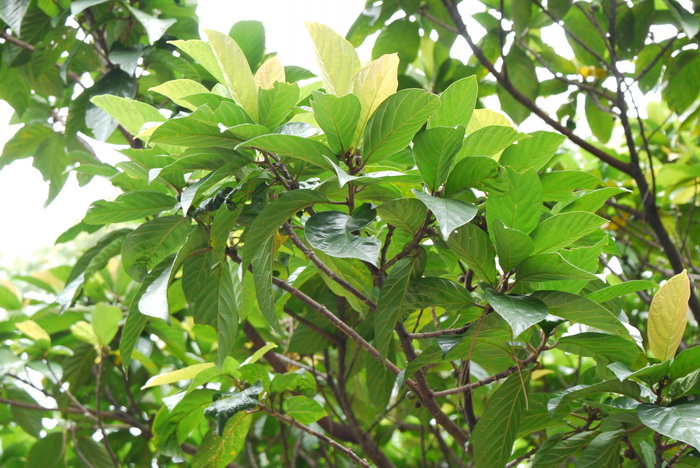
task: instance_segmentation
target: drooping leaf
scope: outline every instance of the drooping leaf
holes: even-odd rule
[[[504,70],[507,75],[510,82],[526,97],[534,101],[539,93],[539,80],[536,73],[535,65],[523,48],[516,46],[512,46],[505,58],[505,63]],[[525,106],[514,98],[505,88],[499,86],[497,89],[501,107],[513,120],[517,124],[522,123],[530,114],[530,110]],[[526,1],[527,8],[531,7]]]
[[[533,468],[546,468],[559,465],[567,460],[579,450],[588,444],[595,434],[591,431],[586,431],[571,436],[563,440],[555,438],[548,439],[542,444],[532,460]]]
[[[396,324],[399,319],[402,307],[406,298],[412,270],[414,257],[405,257],[397,262],[387,276],[380,293],[375,312],[374,326],[375,336],[375,348],[379,351],[382,356],[386,356],[393,331]]]
[[[172,18],[168,18],[162,19],[148,14],[129,5],[126,6],[132,14],[144,28],[150,44],[153,44],[160,39],[163,35],[172,25],[176,23],[176,19]]]
[[[66,440],[64,436],[61,432],[52,432],[39,439],[32,447],[27,456],[25,468],[51,468],[63,466],[66,449]]]
[[[447,242],[448,247],[456,254],[458,258],[465,262],[469,268],[473,270],[478,277],[492,285],[496,284],[496,279],[498,275],[495,264],[495,251],[492,244],[485,233],[481,229],[474,225],[468,223],[456,230],[450,237]]]
[[[455,199],[434,197],[414,189],[412,192],[435,216],[440,226],[440,230],[443,238],[447,241],[453,231],[471,221],[477,213],[478,209],[475,205]]]
[[[543,302],[533,297],[525,296],[514,296],[499,293],[489,288],[484,288],[484,297],[492,308],[509,324],[513,332],[513,339],[518,338],[519,335],[533,325],[545,319],[548,313],[547,305]]]
[[[471,439],[474,449],[474,461],[477,468],[489,468],[505,465],[511,454],[516,437],[521,417],[526,407],[528,385],[530,377],[529,373],[517,373],[507,378],[488,400],[484,413],[477,424]]]
[[[310,217],[305,224],[305,235],[307,240],[312,247],[322,251],[331,256],[341,258],[356,258],[378,266],[378,262],[381,245],[380,240],[370,237],[358,236],[352,233],[360,229],[373,220],[377,212],[372,208],[365,217],[364,214],[350,216],[342,212],[334,211],[328,211],[317,213]]]
[[[594,136],[602,143],[607,143],[611,138],[615,121],[612,113],[604,111],[597,106],[590,96],[586,96],[585,105],[585,113],[588,124]],[[607,105],[610,103],[607,100],[601,99],[601,105]]]
[[[258,381],[257,383],[240,392],[234,392],[228,395],[223,395],[212,403],[209,407],[205,409],[205,416],[209,419],[214,419],[217,424],[217,432],[219,436],[223,436],[228,425],[228,421],[240,412],[257,407],[258,403],[258,397],[263,390],[262,384]]]
[[[0,4],[0,19],[9,25],[17,36],[20,36],[22,21],[26,13],[30,3],[30,0],[9,0]]]
[[[649,350],[656,358],[662,361],[672,359],[682,339],[688,319],[688,303],[690,295],[690,284],[686,270],[673,277],[660,287],[653,299],[649,311],[648,326]]]
[[[108,346],[116,335],[119,328],[119,323],[122,318],[122,312],[119,307],[103,303],[99,303],[94,306],[91,323],[95,333],[102,346]]]
[[[446,180],[449,173],[452,168],[455,156],[461,147],[464,133],[464,126],[454,127],[434,127],[418,134],[414,140],[413,153],[414,159],[423,180],[431,191],[437,190]]]

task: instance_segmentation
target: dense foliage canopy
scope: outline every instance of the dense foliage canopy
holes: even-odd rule
[[[62,244],[88,233],[92,246],[69,265],[18,273],[0,287],[0,404],[0,465],[5,466],[280,466],[597,466],[697,466],[700,459],[700,347],[696,347],[700,309],[692,284],[696,278],[700,229],[693,221],[697,195],[700,94],[697,15],[673,0],[629,2],[483,1],[483,11],[463,18],[464,5],[449,1],[370,1],[345,38],[321,24],[308,23],[321,75],[282,63],[265,48],[265,29],[256,21],[237,22],[228,34],[207,30],[201,40],[191,0],[144,0],[139,2],[1,0],[0,97],[12,105],[21,128],[3,149],[0,167],[29,156],[50,185],[49,204],[74,172],[82,183],[101,176],[123,191],[115,200],[94,202],[81,222],[57,239]],[[117,165],[103,163],[86,136],[126,146]],[[562,28],[574,53],[569,59],[542,39],[553,28]],[[552,128],[525,134],[516,127],[532,114]],[[378,31],[369,64],[353,48]],[[473,53],[463,61],[449,52],[460,35]],[[488,33],[475,43],[464,21],[479,23]],[[495,93],[506,115],[482,106]],[[552,96],[561,108],[548,114],[542,98]],[[675,35],[659,41],[659,24]],[[645,93],[649,104],[643,113],[637,101]]]

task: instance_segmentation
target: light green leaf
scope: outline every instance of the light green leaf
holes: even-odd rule
[[[199,363],[169,372],[157,375],[150,378],[148,380],[141,388],[142,390],[148,388],[168,384],[170,384],[184,380],[189,380],[194,378],[201,372],[209,368],[214,367],[214,363]]]
[[[682,351],[675,357],[671,365],[669,373],[670,378],[673,380],[683,377],[692,372],[700,368],[700,345],[692,348]]]
[[[499,160],[502,165],[511,167],[517,172],[522,172],[529,169],[537,171],[543,168],[546,163],[553,157],[557,150],[567,137],[556,133],[541,131],[530,133],[530,137],[514,143],[506,148],[503,152]]]
[[[552,210],[553,213],[558,213],[578,211],[594,212],[601,208],[610,197],[623,193],[630,193],[626,189],[615,187],[606,187],[600,189],[589,191],[580,191],[575,194],[576,198],[558,203]]]
[[[51,342],[50,335],[39,325],[35,321],[31,320],[25,320],[20,322],[15,323],[15,327],[20,331],[35,341],[45,341],[49,346]]]
[[[387,276],[382,287],[375,312],[374,326],[375,338],[375,347],[382,356],[386,357],[394,328],[399,319],[402,307],[406,299],[408,288],[413,267],[413,257],[407,257],[398,261]]]
[[[275,130],[286,121],[294,109],[299,97],[299,89],[298,85],[278,82],[275,82],[271,89],[259,89],[258,94],[259,124],[271,130]]]
[[[149,44],[153,44],[161,38],[167,29],[169,29],[172,25],[176,23],[176,19],[172,18],[162,19],[150,15],[142,11],[136,9],[127,4],[125,5],[144,28],[148,38]]]
[[[485,298],[498,315],[508,322],[513,332],[513,339],[517,338],[524,331],[543,320],[547,317],[548,311],[546,304],[536,298],[527,296],[512,296],[499,293],[489,288],[483,288]]]
[[[446,180],[452,168],[455,157],[461,146],[464,133],[464,126],[453,127],[434,127],[418,134],[414,139],[413,156],[422,178],[430,191],[436,191]]]
[[[239,21],[232,26],[228,34],[239,46],[244,53],[251,68],[255,69],[263,59],[265,51],[265,46],[266,38],[264,26],[260,21],[248,20]]]
[[[94,331],[102,346],[108,346],[116,335],[119,328],[119,323],[122,318],[122,312],[120,308],[116,306],[109,305],[105,303],[99,303],[94,306],[92,314],[91,324]]]
[[[125,269],[130,276],[139,281],[143,280],[150,269],[178,248],[183,245],[191,230],[191,220],[178,216],[168,216],[154,219],[140,226],[128,235],[122,248],[122,261]]]
[[[450,174],[445,185],[445,195],[452,196],[473,188],[486,192],[494,196],[501,196],[506,194],[509,189],[508,180],[505,168],[501,166],[498,162],[489,157],[477,157],[464,158],[456,164]]]
[[[612,393],[625,395],[634,398],[639,398],[641,391],[640,384],[630,381],[609,380],[591,385],[578,385],[567,389],[563,391],[556,397],[550,400],[547,405],[550,414],[554,413],[558,408],[573,402],[583,405],[582,398],[591,395],[601,393]]]
[[[54,432],[45,435],[35,442],[28,454],[26,460],[25,468],[58,468],[64,465],[64,460],[66,452],[66,438],[62,432]]]
[[[232,97],[248,114],[255,122],[258,118],[258,110],[257,103],[258,95],[253,75],[244,53],[234,40],[222,33],[210,30],[204,30],[225,79],[222,84],[226,86]]]
[[[326,94],[316,91],[312,93],[311,104],[315,118],[319,125],[326,135],[328,140],[328,144],[335,155],[342,155],[348,152],[352,146],[352,142],[357,125],[361,112],[361,106],[359,100],[355,95],[349,94],[342,97],[337,97],[331,94]]]
[[[634,363],[637,359],[640,351],[636,344],[629,340],[618,336],[600,333],[593,333],[587,332],[560,338],[558,342],[557,348],[562,351],[583,356],[591,357],[597,360],[604,358],[611,362],[621,362],[630,365]]]
[[[514,44],[505,58],[504,70],[507,76],[510,81],[518,91],[526,97],[534,101],[539,93],[539,80],[536,73],[535,65],[526,52],[518,45]],[[518,101],[502,86],[497,86],[497,92],[502,110],[508,114],[516,124],[522,123],[530,114],[530,110]],[[526,3],[528,9],[532,6],[528,3]]]
[[[218,60],[211,46],[206,42],[199,40],[176,40],[174,41],[169,41],[169,43],[180,49],[194,59],[201,65],[220,83],[225,83],[224,75]]]
[[[643,404],[637,407],[637,414],[643,424],[653,430],[673,439],[686,443],[700,451],[700,405],[696,402],[685,403],[669,407],[664,407],[648,404]]]
[[[576,434],[563,440],[552,438],[545,440],[535,455],[532,461],[532,468],[549,468],[557,466],[569,459],[579,450],[588,444],[594,435],[593,430]]]
[[[314,214],[305,222],[305,236],[311,246],[331,256],[341,258],[356,258],[378,266],[378,262],[381,245],[380,240],[370,237],[363,237],[351,234],[355,231],[360,229],[373,220],[377,212],[372,208],[366,216],[364,212],[360,215],[349,216],[345,213],[334,211],[327,211]]]
[[[194,105],[184,98],[194,95],[209,93],[209,90],[201,84],[192,80],[186,79],[177,79],[175,80],[171,80],[149,89],[149,91],[158,93],[168,98],[179,106],[195,111],[199,106]]]
[[[425,123],[430,116],[440,105],[439,99],[435,95],[416,89],[407,89],[398,92],[385,100],[377,109],[368,122],[364,136],[363,161],[366,165],[371,160],[376,162],[393,154],[407,147],[416,133]]]
[[[644,290],[650,290],[658,286],[654,282],[643,280],[630,280],[614,285],[605,287],[596,291],[586,294],[585,297],[601,304],[616,298],[629,294]]]
[[[415,198],[404,198],[390,201],[377,207],[377,212],[380,218],[411,237],[415,234],[426,219],[427,209],[425,205]]]
[[[495,155],[503,150],[513,143],[517,141],[529,138],[529,135],[523,134],[516,131],[513,127],[493,125],[481,128],[470,134],[465,139],[459,152],[456,158],[458,161],[469,156],[491,156]]]
[[[495,219],[501,219],[505,226],[521,231],[526,234],[532,232],[538,224],[542,210],[542,190],[538,175],[534,170],[529,170],[521,174],[516,173],[513,169],[507,168],[508,186],[507,192],[503,195],[492,194],[489,198],[486,205],[486,219],[491,230]]]
[[[272,56],[264,62],[260,68],[257,71],[255,75],[255,83],[259,90],[268,90],[273,88],[275,83],[286,83],[285,69],[277,56]]]
[[[540,175],[543,195],[543,201],[567,201],[571,199],[573,195],[572,193],[574,189],[590,189],[599,185],[601,181],[598,177],[591,173],[580,171],[552,171]]]
[[[319,66],[324,87],[328,93],[339,96],[343,96],[351,91],[354,76],[360,69],[360,60],[354,48],[347,40],[325,25],[318,23],[305,23],[315,47],[317,60]]]
[[[688,303],[690,295],[690,282],[686,270],[668,280],[659,290],[653,298],[649,311],[647,330],[648,330],[649,350],[653,356],[662,361],[669,360],[673,358],[682,339],[688,319]]]
[[[159,214],[164,211],[172,209],[176,205],[177,201],[172,197],[161,192],[149,191],[134,191],[122,194],[115,200],[111,202],[100,200],[93,203],[89,208],[83,221],[87,224],[94,224],[98,225],[125,222]]]
[[[474,109],[472,116],[466,129],[466,133],[469,135],[484,127],[493,126],[513,126],[511,121],[504,114],[488,109]]]
[[[597,107],[593,100],[587,95],[585,101],[585,116],[592,133],[601,143],[606,143],[610,140],[614,126],[615,121],[612,113],[603,110]],[[609,101],[600,98],[601,105],[609,105]]]
[[[252,421],[252,415],[245,413],[238,413],[227,421],[221,435],[217,435],[216,431],[210,430],[204,437],[192,461],[192,468],[223,468],[231,462],[240,454],[244,447],[246,438]]]
[[[529,373],[525,372],[509,376],[505,381],[493,394],[489,399],[471,438],[474,450],[474,462],[477,468],[491,468],[505,466],[511,454],[518,430],[520,419],[527,406],[527,397]]]
[[[161,125],[155,129],[150,137],[149,142],[163,145],[167,145],[200,148],[221,148],[234,149],[243,141],[235,134],[231,131],[226,129],[223,130],[214,124],[197,120],[197,115],[193,114],[185,117],[171,119]]]
[[[0,18],[11,27],[16,36],[20,36],[22,21],[26,13],[30,3],[30,0],[10,0],[3,2],[0,6]]]
[[[517,281],[539,282],[544,281],[573,280],[587,280],[596,279],[595,275],[573,265],[566,260],[558,253],[548,253],[532,256],[524,260],[516,269]]]
[[[91,97],[91,102],[105,111],[129,132],[130,134],[135,135],[139,134],[146,123],[153,122],[164,122],[166,119],[157,109],[147,104],[127,98],[106,94]]]
[[[254,149],[275,154],[281,157],[288,157],[309,163],[325,169],[333,169],[325,157],[333,157],[333,152],[325,145],[317,141],[294,135],[282,134],[270,134],[256,137],[237,146],[236,149]]]
[[[495,250],[486,233],[478,227],[472,224],[466,224],[455,231],[450,237],[447,242],[448,247],[463,261],[475,272],[476,276],[492,285],[496,285],[496,280],[498,275],[495,264]]]
[[[285,399],[286,414],[300,423],[307,425],[317,421],[326,415],[326,412],[320,404],[316,400],[302,395],[298,395]]]
[[[535,249],[534,253],[545,253],[557,251],[565,247],[567,247],[580,238],[597,230],[606,222],[606,220],[592,213],[582,212],[571,212],[554,215],[541,222],[531,234],[532,239],[535,245]]]
[[[434,197],[417,190],[413,189],[412,192],[435,216],[440,226],[440,230],[443,237],[446,242],[454,230],[466,224],[473,219],[477,213],[478,209],[475,205],[455,199],[442,198]]]
[[[622,446],[622,437],[626,431],[618,430],[609,432],[602,432],[593,439],[583,452],[581,457],[577,464],[577,467],[594,468],[615,468],[620,466],[620,450]]]
[[[503,270],[507,272],[519,265],[522,261],[531,256],[535,249],[535,245],[531,238],[524,233],[516,229],[508,228],[500,219],[496,219],[491,227],[493,231],[494,243],[500,264]]]
[[[454,127],[459,126],[468,127],[473,114],[478,92],[478,83],[475,75],[455,81],[440,95],[441,106],[437,109],[428,122],[429,128],[436,127]]]

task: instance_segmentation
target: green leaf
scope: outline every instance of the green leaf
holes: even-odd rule
[[[122,312],[120,308],[116,306],[109,305],[105,303],[99,303],[94,306],[91,323],[95,333],[103,346],[108,346],[116,335],[119,328],[119,323],[122,318]]]
[[[199,373],[215,365],[212,363],[201,363],[192,365],[173,371],[151,377],[141,388],[141,390],[166,384],[171,384],[177,382],[194,379]]]
[[[650,290],[656,287],[656,283],[644,280],[630,280],[614,285],[605,287],[596,291],[586,294],[585,297],[601,304],[616,298],[643,290]]]
[[[363,161],[366,165],[371,160],[376,162],[406,148],[412,140],[417,131],[422,127],[430,116],[440,105],[439,99],[435,95],[416,89],[406,89],[392,95],[383,102],[369,120],[364,136]]]
[[[339,96],[343,96],[351,91],[354,76],[360,69],[360,60],[354,48],[347,40],[325,25],[317,23],[305,23],[315,47],[317,60],[319,66],[324,87],[328,93]]]
[[[584,107],[587,122],[594,136],[602,143],[607,143],[611,138],[615,120],[612,113],[607,112],[597,107],[593,100],[587,94]],[[600,98],[601,105],[609,105],[609,101]]]
[[[514,45],[505,58],[504,71],[510,81],[516,89],[526,97],[534,101],[537,97],[539,93],[539,80],[536,73],[535,65],[526,52],[520,46]],[[530,114],[530,110],[514,98],[505,88],[498,86],[497,91],[502,110],[506,112],[513,120],[517,124],[522,123]],[[531,7],[527,1],[527,8]]]
[[[535,245],[535,254],[553,252],[569,246],[577,240],[586,235],[600,229],[606,220],[592,213],[582,212],[569,212],[567,213],[557,214],[546,219],[539,224],[535,230],[531,233],[531,237]]]
[[[333,152],[325,145],[317,141],[294,135],[282,134],[270,134],[256,137],[242,143],[235,148],[238,149],[254,149],[275,154],[281,157],[288,157],[309,163],[325,169],[332,169],[326,157],[333,157]]]
[[[259,89],[258,96],[259,124],[267,128],[273,130],[277,129],[281,124],[285,123],[294,109],[299,97],[299,85],[277,82],[276,81],[271,89]]]
[[[128,235],[122,247],[122,261],[125,269],[130,276],[138,281],[142,281],[150,269],[178,248],[183,245],[192,228],[190,220],[179,216],[168,216],[154,219],[140,226]]]
[[[596,279],[595,275],[575,266],[567,261],[560,253],[548,253],[532,256],[524,260],[516,269],[516,273],[518,281],[538,282],[545,281],[572,280],[589,280]]]
[[[579,450],[588,444],[595,434],[591,431],[577,433],[563,440],[556,438],[550,438],[544,441],[536,453],[532,461],[532,468],[548,468],[560,465],[571,457]]]
[[[189,40],[185,41],[181,40],[169,41],[169,43],[183,51],[195,60],[220,83],[225,83],[224,75],[218,60],[211,46],[206,42],[199,40]]]
[[[669,407],[664,407],[648,404],[643,404],[637,407],[637,414],[642,423],[651,429],[672,439],[686,443],[700,451],[700,405],[696,402],[691,403],[685,403]]]
[[[671,364],[669,375],[672,380],[681,378],[698,369],[700,369],[700,345],[692,348],[682,351],[676,356]]]
[[[127,98],[106,94],[95,96],[89,101],[105,111],[131,134],[135,135],[139,134],[146,123],[153,122],[163,122],[167,119],[156,109],[148,104]]]
[[[380,218],[398,229],[409,236],[413,236],[418,230],[425,220],[427,213],[427,209],[425,205],[415,198],[404,198],[390,201],[377,207],[377,212]]]
[[[90,88],[83,93],[74,103],[78,103],[84,95],[85,110],[83,115],[79,112],[73,116],[79,123],[80,128],[74,128],[71,124],[70,113],[67,124],[69,128],[67,130],[68,134],[75,134],[75,131],[83,131],[83,124],[82,120],[84,117],[84,123],[98,141],[106,141],[111,135],[117,127],[117,121],[112,118],[105,110],[101,109],[89,101],[93,97],[106,94],[118,96],[126,98],[133,98],[136,93],[136,79],[128,74],[120,70],[115,68],[100,79]]]
[[[482,415],[470,439],[474,449],[474,461],[477,468],[489,468],[505,466],[512,452],[521,417],[527,406],[527,393],[529,377],[529,373],[517,373],[508,377],[489,399]]]
[[[7,310],[18,310],[22,308],[22,304],[19,297],[17,295],[14,290],[12,290],[0,284],[0,308],[3,308]]]
[[[243,449],[245,442],[252,420],[252,416],[244,413],[231,417],[218,435],[212,429],[205,435],[197,452],[192,460],[192,468],[223,468],[231,462],[240,454]]]
[[[201,84],[195,81],[187,79],[176,79],[158,85],[149,89],[149,91],[158,93],[168,98],[179,106],[195,111],[199,106],[193,104],[185,98],[191,97],[190,96],[209,93],[209,90]]]
[[[390,340],[392,336],[394,328],[399,319],[402,307],[405,301],[413,267],[413,257],[407,257],[398,261],[387,276],[382,287],[374,316],[375,347],[382,356],[386,356],[388,351]]]
[[[255,253],[273,237],[278,229],[295,213],[315,203],[322,203],[328,200],[324,194],[310,190],[302,189],[286,192],[269,204],[261,211],[245,234],[245,242],[241,252],[244,268],[249,265]]]
[[[690,282],[686,270],[673,277],[660,287],[653,299],[650,307],[647,327],[649,344],[649,351],[658,359],[662,361],[669,360],[673,358],[682,339],[688,319],[688,303],[690,295]]]
[[[197,148],[221,148],[234,149],[241,144],[243,140],[231,130],[227,129],[223,131],[213,124],[204,122],[197,119],[197,114],[191,114],[190,116],[171,119],[156,128],[150,137],[149,142],[165,145],[179,146]]]
[[[492,156],[502,151],[513,143],[530,137],[528,135],[517,132],[514,128],[510,126],[491,125],[479,129],[470,134],[464,141],[460,150],[457,156],[458,161],[469,156]]]
[[[423,309],[431,306],[442,308],[449,312],[459,313],[462,319],[475,320],[481,316],[481,310],[474,309],[473,312],[467,309],[475,303],[474,299],[471,295],[468,290],[458,283],[444,278],[434,277],[415,278],[410,284],[408,294],[405,300],[405,304],[415,309]]]
[[[464,133],[464,126],[453,127],[434,127],[418,134],[414,140],[413,151],[413,156],[422,178],[431,192],[436,191],[446,180],[452,168],[455,157],[461,146]]]
[[[550,314],[560,317],[575,323],[581,323],[593,327],[611,334],[617,336],[632,340],[627,330],[622,323],[611,311],[591,300],[577,295],[559,291],[536,291],[534,296],[546,303],[549,309]]]
[[[64,461],[66,450],[66,439],[62,432],[53,432],[39,439],[32,447],[27,456],[25,468],[51,468],[64,466]]]
[[[619,380],[625,380],[633,377],[641,380],[645,382],[649,385],[653,385],[660,381],[663,378],[667,376],[670,368],[670,361],[665,361],[660,363],[647,365],[636,371],[634,371],[624,364],[620,362],[613,362],[606,367],[613,371]],[[639,353],[635,354],[635,359]]]
[[[521,174],[516,173],[513,169],[507,168],[508,188],[504,195],[492,194],[489,198],[486,205],[486,217],[490,230],[496,219],[500,219],[507,227],[519,230],[526,234],[530,234],[538,224],[542,210],[542,190],[539,178],[534,170],[529,170]]]
[[[127,4],[126,6],[133,15],[144,28],[148,38],[149,44],[153,44],[161,38],[164,34],[176,21],[174,18],[162,19],[152,16],[142,11],[136,9]]]
[[[494,243],[501,267],[506,272],[511,270],[519,265],[522,261],[531,256],[535,249],[534,243],[530,237],[524,233],[516,229],[508,228],[500,219],[496,219],[491,227],[493,231]]]
[[[326,413],[322,406],[314,399],[301,395],[297,396],[294,396],[285,400],[286,414],[295,420],[302,424],[308,425],[326,416]]]
[[[316,391],[316,382],[312,374],[303,369],[299,369],[299,370],[276,375],[272,381],[270,387],[270,392],[274,394],[280,394],[286,391],[303,393],[305,395],[310,397],[313,396]]]
[[[40,437],[40,433],[43,429],[42,418],[49,417],[50,413],[31,409],[24,408],[17,406],[10,406],[12,420],[18,424],[26,433],[38,438]],[[34,406],[39,406],[37,402],[25,391],[14,386],[5,386],[6,396],[11,400],[20,402]]]
[[[523,332],[535,324],[545,319],[549,313],[546,304],[536,298],[527,296],[516,296],[501,294],[489,288],[483,288],[484,294],[484,298],[494,310],[499,315],[508,322],[513,332],[513,338],[516,339]]]
[[[435,112],[430,119],[428,123],[429,128],[436,127],[454,127],[459,126],[468,127],[475,107],[478,93],[478,84],[476,76],[473,75],[453,82],[440,96],[440,101],[441,105]]]
[[[572,191],[575,189],[590,189],[599,185],[602,181],[593,174],[581,171],[554,171],[540,174],[543,196],[543,201],[569,201],[572,197]]]
[[[417,190],[413,189],[412,192],[435,216],[440,226],[440,230],[443,238],[447,241],[454,230],[466,224],[473,219],[479,209],[474,205],[460,200],[434,197]]]
[[[341,259],[332,257],[321,252],[316,252],[316,254],[337,276],[350,283],[367,297],[371,298],[375,295],[371,272],[361,262],[348,259]],[[345,297],[348,302],[353,309],[358,311],[362,314],[366,313],[368,309],[366,305],[355,296],[326,275],[319,275],[327,287],[332,290],[334,294]]]
[[[620,450],[622,446],[622,437],[626,431],[622,430],[607,432],[602,432],[593,439],[583,452],[581,457],[576,466],[590,468],[614,468],[620,466]]]
[[[380,240],[370,237],[363,237],[352,234],[366,225],[376,217],[376,211],[372,209],[365,212],[351,216],[337,211],[329,211],[317,213],[310,217],[305,224],[305,236],[311,246],[333,257],[344,258],[356,258],[378,266],[378,262],[381,245]]]
[[[543,168],[547,162],[551,159],[564,141],[566,137],[557,133],[539,131],[530,134],[530,138],[519,141],[507,147],[503,152],[499,160],[502,165],[509,166],[517,172],[521,172],[531,169],[537,171]]]
[[[258,21],[248,20],[246,21],[239,21],[232,26],[228,35],[236,42],[243,52],[251,68],[256,69],[263,59],[265,51],[265,45],[266,39],[265,30],[263,24]]]
[[[335,155],[343,155],[349,151],[352,146],[352,142],[361,111],[361,106],[359,100],[355,95],[350,94],[340,97],[315,91],[312,93],[311,106],[316,120],[327,137],[329,146]]]
[[[386,54],[397,53],[400,60],[400,65],[399,72],[403,73],[409,64],[413,63],[417,56],[420,42],[419,25],[417,21],[411,21],[407,18],[402,18],[392,22],[382,29],[374,44],[372,51],[372,60],[376,59]]]
[[[211,402],[215,391],[203,389],[185,395],[174,407],[164,406],[159,410],[153,422],[152,430],[154,435],[154,442],[161,452],[169,456],[183,456],[178,439],[178,435],[189,435],[204,417],[204,410]]]
[[[554,413],[558,408],[573,402],[579,404],[583,404],[580,400],[584,397],[595,394],[602,393],[612,393],[625,395],[634,398],[639,398],[641,391],[640,385],[636,382],[628,381],[611,380],[589,385],[578,385],[567,389],[558,394],[558,396],[550,400],[547,405],[549,412]]]
[[[489,157],[467,157],[457,163],[450,174],[445,185],[445,195],[450,196],[464,192],[472,188],[487,192],[491,195],[498,196],[504,195],[509,188],[506,170],[496,161]]]
[[[596,31],[596,27],[588,18],[595,18],[590,6],[581,8],[570,8],[564,19],[564,25],[570,32],[573,37],[582,38],[586,38],[584,42],[588,49],[587,50],[578,43],[568,36],[566,38],[581,66],[585,65],[596,66],[600,64],[600,58],[604,59],[608,56],[605,40],[600,34],[591,34],[592,31]],[[588,50],[594,51],[597,57],[589,52]]]
[[[459,259],[465,262],[470,269],[472,269],[479,278],[486,281],[490,284],[495,285],[498,274],[495,265],[495,250],[486,233],[478,227],[472,224],[466,224],[455,231],[447,241],[447,245]]]
[[[224,79],[223,83],[230,93],[232,98],[241,106],[255,122],[258,118],[258,109],[257,105],[258,95],[253,75],[245,55],[233,39],[222,33],[210,30],[205,30],[208,40],[216,58]]]
[[[102,443],[95,442],[91,437],[79,437],[74,440],[76,451],[80,451],[85,460],[94,466],[108,466],[113,464],[113,462],[107,451]]]
[[[263,389],[262,384],[259,382],[242,391],[223,395],[212,403],[209,407],[205,409],[205,416],[209,419],[214,419],[217,424],[217,432],[219,436],[223,436],[229,426],[228,421],[239,413],[257,407],[258,403],[258,398]]]
[[[557,347],[561,351],[594,358],[599,361],[601,357],[611,362],[618,361],[630,365],[636,361],[639,355],[640,351],[635,343],[627,339],[617,336],[607,334],[587,332],[563,337],[559,339]]]
[[[16,36],[20,36],[22,21],[26,13],[30,3],[30,0],[8,0],[1,3],[0,6],[0,18],[11,27]]]
[[[89,208],[83,221],[88,224],[94,224],[98,225],[116,223],[130,221],[156,215],[164,211],[172,209],[178,201],[169,195],[153,191],[134,191],[122,194],[115,200],[111,202],[100,200],[93,203]]]
[[[282,333],[282,329],[279,324],[274,303],[274,292],[272,287],[274,255],[275,251],[274,247],[276,239],[274,235],[265,239],[262,244],[255,251],[251,252],[251,257],[249,262],[253,269],[253,274],[256,296],[260,310],[265,318],[273,329],[279,333]]]

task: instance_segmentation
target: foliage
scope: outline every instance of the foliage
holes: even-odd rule
[[[381,31],[370,63],[363,67],[352,45],[383,26],[399,4],[370,5],[345,39],[321,24],[309,24],[322,73],[319,80],[299,67],[285,67],[264,48],[264,30],[258,22],[237,23],[228,35],[208,30],[200,41],[189,3],[148,1],[136,6],[111,2],[35,3],[5,1],[0,16],[12,32],[4,31],[2,79],[22,81],[36,92],[7,96],[23,126],[3,151],[2,164],[30,156],[57,194],[69,170],[84,178],[105,177],[124,192],[116,200],[94,202],[82,222],[59,238],[65,243],[81,232],[93,233],[95,243],[70,266],[34,273],[0,287],[4,348],[1,352],[1,465],[172,466],[184,461],[194,466],[516,466],[555,466],[573,458],[580,466],[693,466],[697,464],[700,360],[687,323],[686,302],[693,297],[687,271],[628,282],[604,273],[605,261],[644,257],[637,238],[618,228],[640,222],[629,217],[617,224],[606,209],[630,204],[635,197],[611,181],[645,192],[633,163],[610,158],[606,147],[583,142],[610,166],[579,170],[592,156],[572,153],[558,132],[521,133],[504,115],[476,106],[491,90],[483,69],[448,57],[447,50],[456,35],[440,25],[437,42],[430,39],[430,21],[456,21],[455,10],[431,3],[408,15]],[[529,3],[508,2],[514,35],[537,44],[537,30],[549,22]],[[515,89],[533,99],[549,86],[532,79],[529,49],[516,46],[503,61],[523,81]],[[130,146],[115,167],[100,162],[79,132]],[[55,55],[44,65],[60,75],[51,88],[20,78],[40,66],[41,54],[60,46],[72,53]],[[533,109],[507,97],[512,88],[502,84],[502,108],[518,123]],[[623,52],[609,35],[599,52],[613,64]],[[645,260],[674,264],[665,243]],[[662,125],[688,137],[687,121],[674,117]],[[574,31],[588,17],[582,4],[571,7]],[[686,28],[694,24],[680,5],[667,4]],[[76,84],[87,72],[94,83],[73,99]],[[54,29],[33,27],[34,17],[54,18]],[[628,59],[636,57],[643,39],[625,44]],[[579,61],[590,67],[591,51],[574,47]],[[674,74],[683,63],[664,61]],[[567,126],[556,129],[577,143]],[[644,20],[649,11],[627,13]]]

